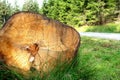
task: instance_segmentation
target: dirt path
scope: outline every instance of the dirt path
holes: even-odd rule
[[[85,36],[99,38],[107,39],[116,40],[120,40],[120,33],[104,33],[92,32],[79,32],[81,36]]]

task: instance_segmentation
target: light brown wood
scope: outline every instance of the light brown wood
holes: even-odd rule
[[[62,61],[71,60],[76,56],[76,51],[77,51],[80,44],[80,38],[79,34],[76,30],[71,27],[54,20],[48,18],[42,15],[34,13],[28,12],[19,12],[10,17],[10,18],[4,25],[0,31],[0,53],[4,58],[5,61],[7,65],[16,67],[23,70],[28,71],[29,71],[31,67],[33,67],[40,71],[46,71],[55,65],[59,58],[61,62]],[[30,60],[31,58],[31,62]]]

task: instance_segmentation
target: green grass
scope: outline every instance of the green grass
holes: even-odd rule
[[[7,66],[1,63],[0,66],[0,80],[120,80],[120,46],[120,41],[116,41],[108,40],[98,39],[86,37],[82,37],[81,42],[81,46],[78,53],[78,57],[69,64],[64,64],[61,70],[61,65],[56,68],[49,73],[48,74],[44,74],[41,78],[39,72],[33,72],[29,77],[24,76],[21,74],[9,69]],[[34,74],[36,75],[33,75]]]
[[[116,33],[120,33],[120,23],[110,23],[105,25],[91,26],[83,26],[79,28],[75,28],[79,31],[84,32],[101,32],[114,33],[112,32]]]
[[[96,66],[92,67],[96,69],[96,74],[94,75],[94,79],[90,79],[93,80],[120,80],[120,76],[119,78],[120,72],[120,41],[116,41],[108,40],[97,39],[84,37],[82,39],[81,51],[80,49],[81,52],[81,56],[85,57],[89,57],[91,58],[87,61],[90,61],[91,59],[92,63],[90,63],[95,65]]]

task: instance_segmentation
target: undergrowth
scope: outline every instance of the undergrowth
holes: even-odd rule
[[[108,24],[103,25],[89,26],[84,26],[77,28],[76,29],[81,32],[101,32],[114,33],[120,33],[120,23],[110,23]]]

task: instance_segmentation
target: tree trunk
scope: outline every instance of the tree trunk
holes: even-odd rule
[[[98,24],[101,25],[103,25],[105,20],[104,17],[104,12],[103,14],[104,6],[105,5],[100,5],[99,8],[98,15],[97,15],[99,20]],[[100,1],[102,0],[98,0],[98,3],[102,2]]]

